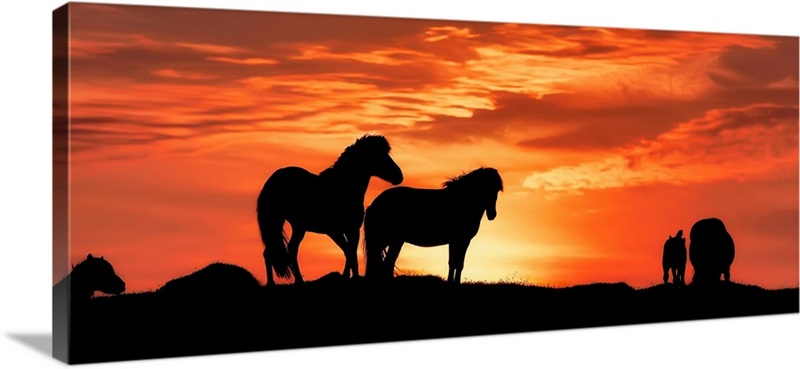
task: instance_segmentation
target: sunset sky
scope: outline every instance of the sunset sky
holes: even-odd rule
[[[366,133],[384,134],[392,145],[392,156],[405,173],[404,186],[438,188],[446,178],[484,165],[498,169],[506,185],[497,203],[498,217],[492,222],[484,220],[466,255],[464,281],[512,281],[551,286],[620,281],[639,288],[661,283],[661,255],[665,239],[682,228],[687,236],[694,221],[712,216],[723,220],[737,245],[731,280],[771,288],[798,286],[798,38],[467,22],[72,4],[70,33],[71,155],[70,264],[78,263],[89,252],[109,258],[132,292],[156,289],[168,281],[219,261],[243,266],[264,283],[266,276],[255,212],[256,196],[273,170],[293,164],[317,173],[332,164],[344,148]],[[343,253],[325,236],[308,233],[300,248],[300,266],[307,281],[343,268]],[[447,275],[447,247],[421,248],[406,244],[397,263],[403,272]],[[373,178],[365,204],[391,184]],[[53,271],[57,280],[69,269]]]

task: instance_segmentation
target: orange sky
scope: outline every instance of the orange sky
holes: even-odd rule
[[[798,38],[484,23],[73,4],[71,31],[71,263],[77,263],[89,252],[109,258],[132,292],[149,290],[218,260],[243,266],[263,282],[265,275],[254,205],[264,180],[279,167],[294,165],[318,172],[332,164],[341,151],[366,132],[387,135],[408,186],[438,187],[445,178],[483,165],[497,168],[505,181],[495,222],[484,220],[467,253],[463,280],[509,280],[556,286],[596,282],[625,282],[639,288],[661,283],[660,257],[665,238],[707,216],[723,219],[738,248],[732,271],[732,280],[772,288],[798,286]],[[343,268],[343,253],[325,236],[308,233],[300,248],[300,266],[308,280]],[[397,263],[401,270],[446,275],[447,247],[423,248],[406,245]],[[367,194],[366,204],[390,184],[374,178]],[[68,269],[54,271],[56,280]]]

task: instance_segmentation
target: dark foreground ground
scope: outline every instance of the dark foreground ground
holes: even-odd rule
[[[309,347],[534,331],[774,314],[798,313],[800,301],[797,289],[765,290],[759,287],[731,283],[705,288],[664,285],[635,290],[625,284],[596,284],[564,288],[550,288],[509,284],[467,284],[452,286],[435,277],[400,277],[383,286],[368,285],[364,280],[342,280],[334,274],[301,286],[285,285],[272,288],[253,286],[231,289],[178,288],[154,292],[95,298],[83,307],[74,307],[71,328],[70,363],[82,363]]]

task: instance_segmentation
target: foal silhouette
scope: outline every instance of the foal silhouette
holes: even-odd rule
[[[334,164],[317,175],[298,167],[287,167],[276,170],[266,181],[257,199],[257,218],[262,241],[265,246],[263,254],[267,273],[267,285],[274,285],[273,269],[279,277],[287,278],[293,275],[296,283],[302,283],[303,279],[297,260],[299,246],[306,232],[326,234],[342,249],[346,259],[342,274],[346,277],[358,275],[357,251],[364,212],[364,197],[371,177],[375,176],[396,185],[403,181],[403,172],[389,155],[390,146],[385,137],[377,135],[364,135],[344,150]],[[291,238],[287,241],[283,231],[284,221],[291,225]]]
[[[366,211],[364,223],[365,250],[367,257],[366,276],[372,278],[386,278],[391,277],[399,252],[405,242],[424,247],[428,247],[449,244],[449,261],[448,282],[459,283],[467,249],[473,237],[477,234],[484,211],[489,220],[494,220],[497,214],[496,207],[498,192],[503,190],[502,180],[497,170],[492,168],[480,168],[469,173],[452,178],[443,184],[444,189],[422,189],[406,187],[393,187],[379,194]]]
[[[686,284],[684,278],[687,259],[686,239],[683,236],[683,231],[679,230],[675,237],[669,236],[668,240],[665,243],[662,258],[663,278],[664,284],[668,283],[670,269],[672,272],[673,280],[673,284],[680,285]]]

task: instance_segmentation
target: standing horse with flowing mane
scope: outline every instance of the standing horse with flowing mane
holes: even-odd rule
[[[477,234],[484,212],[490,221],[495,219],[498,193],[503,190],[503,183],[497,169],[482,167],[471,172],[450,179],[444,183],[442,189],[424,189],[405,187],[390,188],[379,195],[367,209],[364,221],[366,264],[366,276],[370,278],[391,278],[402,245],[407,242],[418,246],[429,247],[449,244],[449,261],[448,282],[459,284],[467,249],[472,239]]]
[[[267,275],[267,285],[274,285],[273,270],[279,277],[288,278],[293,275],[296,283],[302,283],[303,279],[297,260],[299,246],[306,232],[326,234],[341,248],[346,258],[342,276],[358,277],[358,265],[357,252],[364,212],[364,198],[371,177],[376,176],[396,186],[403,181],[403,172],[390,156],[390,146],[385,137],[378,135],[364,135],[344,150],[334,164],[317,175],[305,169],[292,166],[276,170],[266,181],[257,199],[257,218],[262,241],[265,247],[263,254]],[[291,236],[288,243],[283,230],[286,221],[291,225]]]

